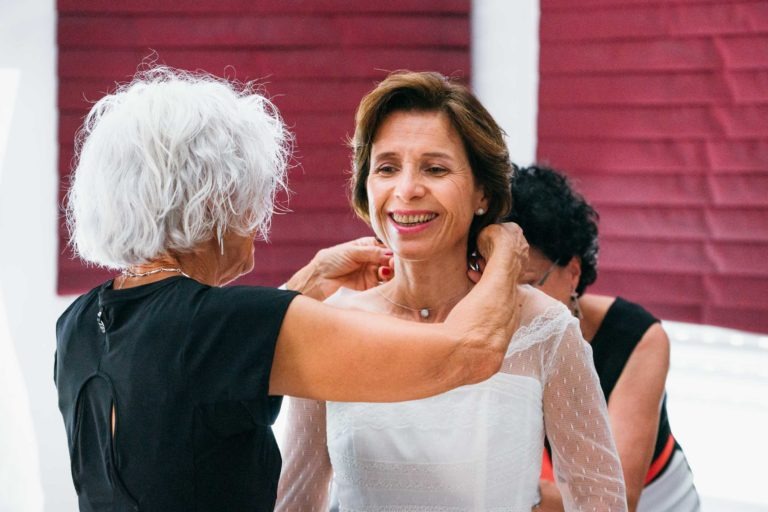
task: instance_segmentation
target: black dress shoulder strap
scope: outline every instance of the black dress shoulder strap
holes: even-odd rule
[[[591,342],[594,363],[607,401],[633,351],[647,330],[659,320],[642,307],[636,304],[617,297],[609,309],[603,321]]]

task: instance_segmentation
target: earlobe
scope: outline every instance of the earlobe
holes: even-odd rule
[[[488,211],[488,201],[487,196],[484,192],[477,207],[475,210],[475,214],[479,216],[483,215],[484,214]]]
[[[567,270],[571,279],[572,284],[574,288],[578,285],[580,279],[581,273],[581,261],[577,256],[573,256],[566,267]]]

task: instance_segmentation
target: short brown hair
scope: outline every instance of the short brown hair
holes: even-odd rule
[[[470,228],[470,250],[474,249],[475,237],[482,228],[497,221],[511,210],[510,181],[514,170],[504,138],[504,132],[468,88],[435,72],[420,72],[398,71],[392,73],[361,100],[355,116],[356,128],[351,144],[353,152],[353,176],[351,182],[351,203],[358,216],[369,223],[369,207],[366,184],[369,173],[372,143],[378,129],[388,115],[397,111],[434,111],[445,112],[461,138],[475,179],[484,191],[488,199],[488,209],[485,214],[475,217]]]

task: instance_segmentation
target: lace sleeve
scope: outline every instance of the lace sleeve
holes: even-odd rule
[[[275,512],[293,511],[312,512],[328,511],[328,493],[332,474],[332,470],[326,443],[326,411],[325,402],[303,399],[291,398],[287,414],[285,445],[283,451],[283,464],[278,489],[278,494]]]
[[[572,319],[548,348],[544,361],[544,417],[546,434],[551,444],[556,481],[561,493],[566,511],[626,511],[627,507],[622,470],[610,429],[606,405],[592,361],[591,348],[582,338],[577,322]]]

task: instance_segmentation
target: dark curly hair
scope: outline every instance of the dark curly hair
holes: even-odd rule
[[[511,189],[513,200],[511,213],[504,219],[519,224],[529,244],[542,252],[547,258],[561,266],[565,266],[575,256],[581,260],[581,275],[576,291],[579,296],[597,279],[598,239],[598,225],[599,215],[573,187],[565,175],[551,168],[541,165],[534,165],[518,169],[512,181]]]

